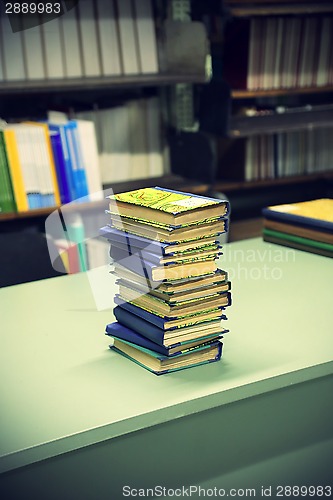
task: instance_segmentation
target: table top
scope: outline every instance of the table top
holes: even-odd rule
[[[114,320],[112,309],[97,311],[87,275],[83,273],[0,289],[1,346],[0,355],[1,404],[0,451],[0,472],[8,470],[176,418],[333,373],[332,299],[333,263],[331,259],[285,248],[264,242],[260,239],[252,239],[225,245],[219,266],[228,271],[232,282],[233,305],[227,310],[229,333],[226,337],[222,361],[160,376],[155,375],[110,350],[108,339],[104,334],[105,325]],[[110,297],[116,293],[117,288],[110,274]]]

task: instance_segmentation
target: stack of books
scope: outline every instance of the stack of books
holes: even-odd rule
[[[264,222],[263,235],[264,240],[269,242],[280,244],[285,246],[329,257],[333,257],[333,199],[318,199],[309,201],[282,205],[273,206],[263,209]]]
[[[217,268],[216,260],[221,252],[221,248],[217,241],[218,235],[227,231],[228,202],[156,187],[142,189],[110,196],[110,206],[111,224],[101,229],[101,234],[111,242],[110,253],[112,258],[119,291],[115,298],[114,314],[117,321],[107,325],[106,332],[112,339],[111,348],[156,374],[160,374],[221,359],[223,334],[227,332],[220,321],[225,319],[224,309],[231,304],[230,287],[226,272]]]

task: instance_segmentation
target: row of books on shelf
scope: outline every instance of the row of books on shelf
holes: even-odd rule
[[[33,17],[33,14],[10,17],[2,11],[0,19],[0,44],[3,48],[0,52],[0,81],[38,80],[62,78],[113,76],[135,74],[158,73],[159,66],[153,7],[151,0],[95,0],[81,0],[57,17],[48,15],[45,5],[38,3],[38,12],[44,12]],[[13,30],[13,22],[20,23],[17,29]]]
[[[114,264],[113,271],[120,289],[114,300],[115,306],[113,311],[116,321],[108,324],[105,332],[109,339],[111,349],[119,354],[158,375],[181,369],[221,360],[224,336],[228,331],[224,326],[226,318],[223,310],[231,304],[230,283],[226,272],[219,269],[216,262],[221,250],[217,240],[219,234],[227,231],[228,202],[155,187],[142,189],[110,196],[110,222],[101,229],[101,234],[110,244],[110,253]]]
[[[246,139],[245,152],[245,180],[248,181],[261,179],[276,178],[292,175],[302,175],[327,171],[332,171],[333,143],[333,128],[319,128],[277,134],[252,136]]]
[[[263,90],[285,88],[295,88],[329,86],[333,84],[333,16],[301,16],[299,17],[255,17],[248,19],[237,19],[227,25],[225,36],[225,49],[223,65],[224,76],[233,88],[252,90]]]
[[[123,105],[98,111],[77,113],[75,119],[68,119],[66,114],[49,111],[49,119],[45,123],[39,122],[3,123],[0,135],[0,213],[23,212],[34,209],[58,206],[83,198],[86,202],[103,198],[102,183],[111,184],[118,181],[162,176],[164,172],[164,155],[162,149],[160,111],[158,99],[154,98],[131,101]]]
[[[322,127],[286,132],[281,132],[273,134],[267,134],[253,135],[246,138],[232,139],[220,137],[217,143],[218,155],[223,161],[219,162],[218,174],[219,178],[246,181],[281,178],[288,176],[299,176],[327,172],[332,172],[332,165],[331,160],[333,152],[333,127]]]
[[[162,130],[161,109],[158,97],[153,97],[134,100],[129,100],[120,105],[105,109],[96,109],[89,111],[75,113],[76,118],[94,121],[98,146],[102,183],[107,184],[134,179],[158,177],[164,174],[167,169],[168,162],[167,149],[162,139],[165,135]]]
[[[94,124],[88,121],[80,120],[69,120],[65,123],[59,124],[51,123],[29,122],[10,124],[5,124],[0,131],[0,174],[1,178],[0,187],[0,212],[23,212],[34,209],[58,206],[78,199],[83,197],[87,199],[99,199],[103,196],[99,168],[99,163]]]

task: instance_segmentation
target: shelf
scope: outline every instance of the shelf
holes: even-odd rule
[[[13,81],[5,82],[0,82],[0,94],[21,93],[41,93],[54,92],[77,91],[107,89],[132,88],[145,86],[146,87],[153,86],[151,87],[170,85],[180,83],[203,83],[207,82],[207,78],[205,74],[194,74],[182,73],[174,74],[160,73],[156,74],[123,75],[118,77],[95,77],[70,79],[48,80]]]
[[[247,99],[263,97],[287,96],[292,95],[306,94],[329,93],[333,92],[333,86],[322,86],[318,87],[291,88],[270,89],[266,90],[240,90],[238,89],[232,90],[231,94],[232,98],[237,99]]]
[[[290,3],[281,1],[277,2],[270,1],[266,2],[260,1],[244,2],[240,1],[236,2],[232,1],[226,2],[226,6],[232,16],[237,17],[262,16],[284,15],[307,14],[313,14],[333,12],[333,3],[328,1],[312,2],[298,2],[294,0]]]
[[[306,184],[311,183],[315,181],[324,181],[326,180],[333,181],[333,172],[323,172],[321,173],[304,175],[292,176],[287,176],[280,178],[271,179],[267,179],[252,181],[217,181],[214,187],[214,190],[228,193],[229,192],[241,190],[247,190],[270,187],[287,185],[296,184]]]
[[[57,210],[61,207],[46,207],[48,208],[35,209],[27,211],[14,213],[6,213],[0,214],[0,221],[9,220],[14,220],[27,218],[31,218],[46,217],[56,210]],[[67,211],[73,211],[82,212],[90,210],[102,210],[108,207],[107,206],[105,200],[102,200],[85,203],[80,203],[68,205],[65,205]]]
[[[276,113],[268,115],[256,116],[234,116],[230,118],[229,125],[229,137],[244,137],[252,135],[277,133],[278,132],[284,132],[333,126],[333,109],[329,107],[321,109],[287,111],[283,113]]]
[[[208,185],[188,180],[178,176],[166,175],[167,176],[145,179],[131,180],[103,186],[105,190],[112,188],[114,193],[118,193],[148,187],[158,186],[173,189],[199,194],[205,194],[209,187]],[[0,221],[24,219],[25,218],[31,218],[46,217],[59,208],[60,207],[49,207],[45,208],[37,209],[16,213],[6,213],[0,214]],[[73,203],[64,206],[66,211],[71,211],[84,212],[89,210],[98,211],[102,211],[107,208],[107,203],[105,199],[84,203]]]

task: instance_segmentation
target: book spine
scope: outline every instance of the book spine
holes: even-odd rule
[[[127,327],[132,329],[157,344],[163,346],[164,338],[164,331],[146,320],[145,320],[134,314],[127,311],[119,306],[116,306],[113,311],[116,318],[118,322]]]
[[[299,216],[295,214],[277,212],[268,208],[264,208],[262,211],[262,215],[268,219],[273,220],[289,223],[291,223],[302,226],[325,231],[331,232],[333,228],[333,223],[328,221],[321,220],[308,217]]]
[[[132,314],[139,317],[148,322],[151,323],[161,329],[164,329],[165,323],[162,318],[129,303],[122,300],[116,295],[114,298],[114,301],[116,305]]]

